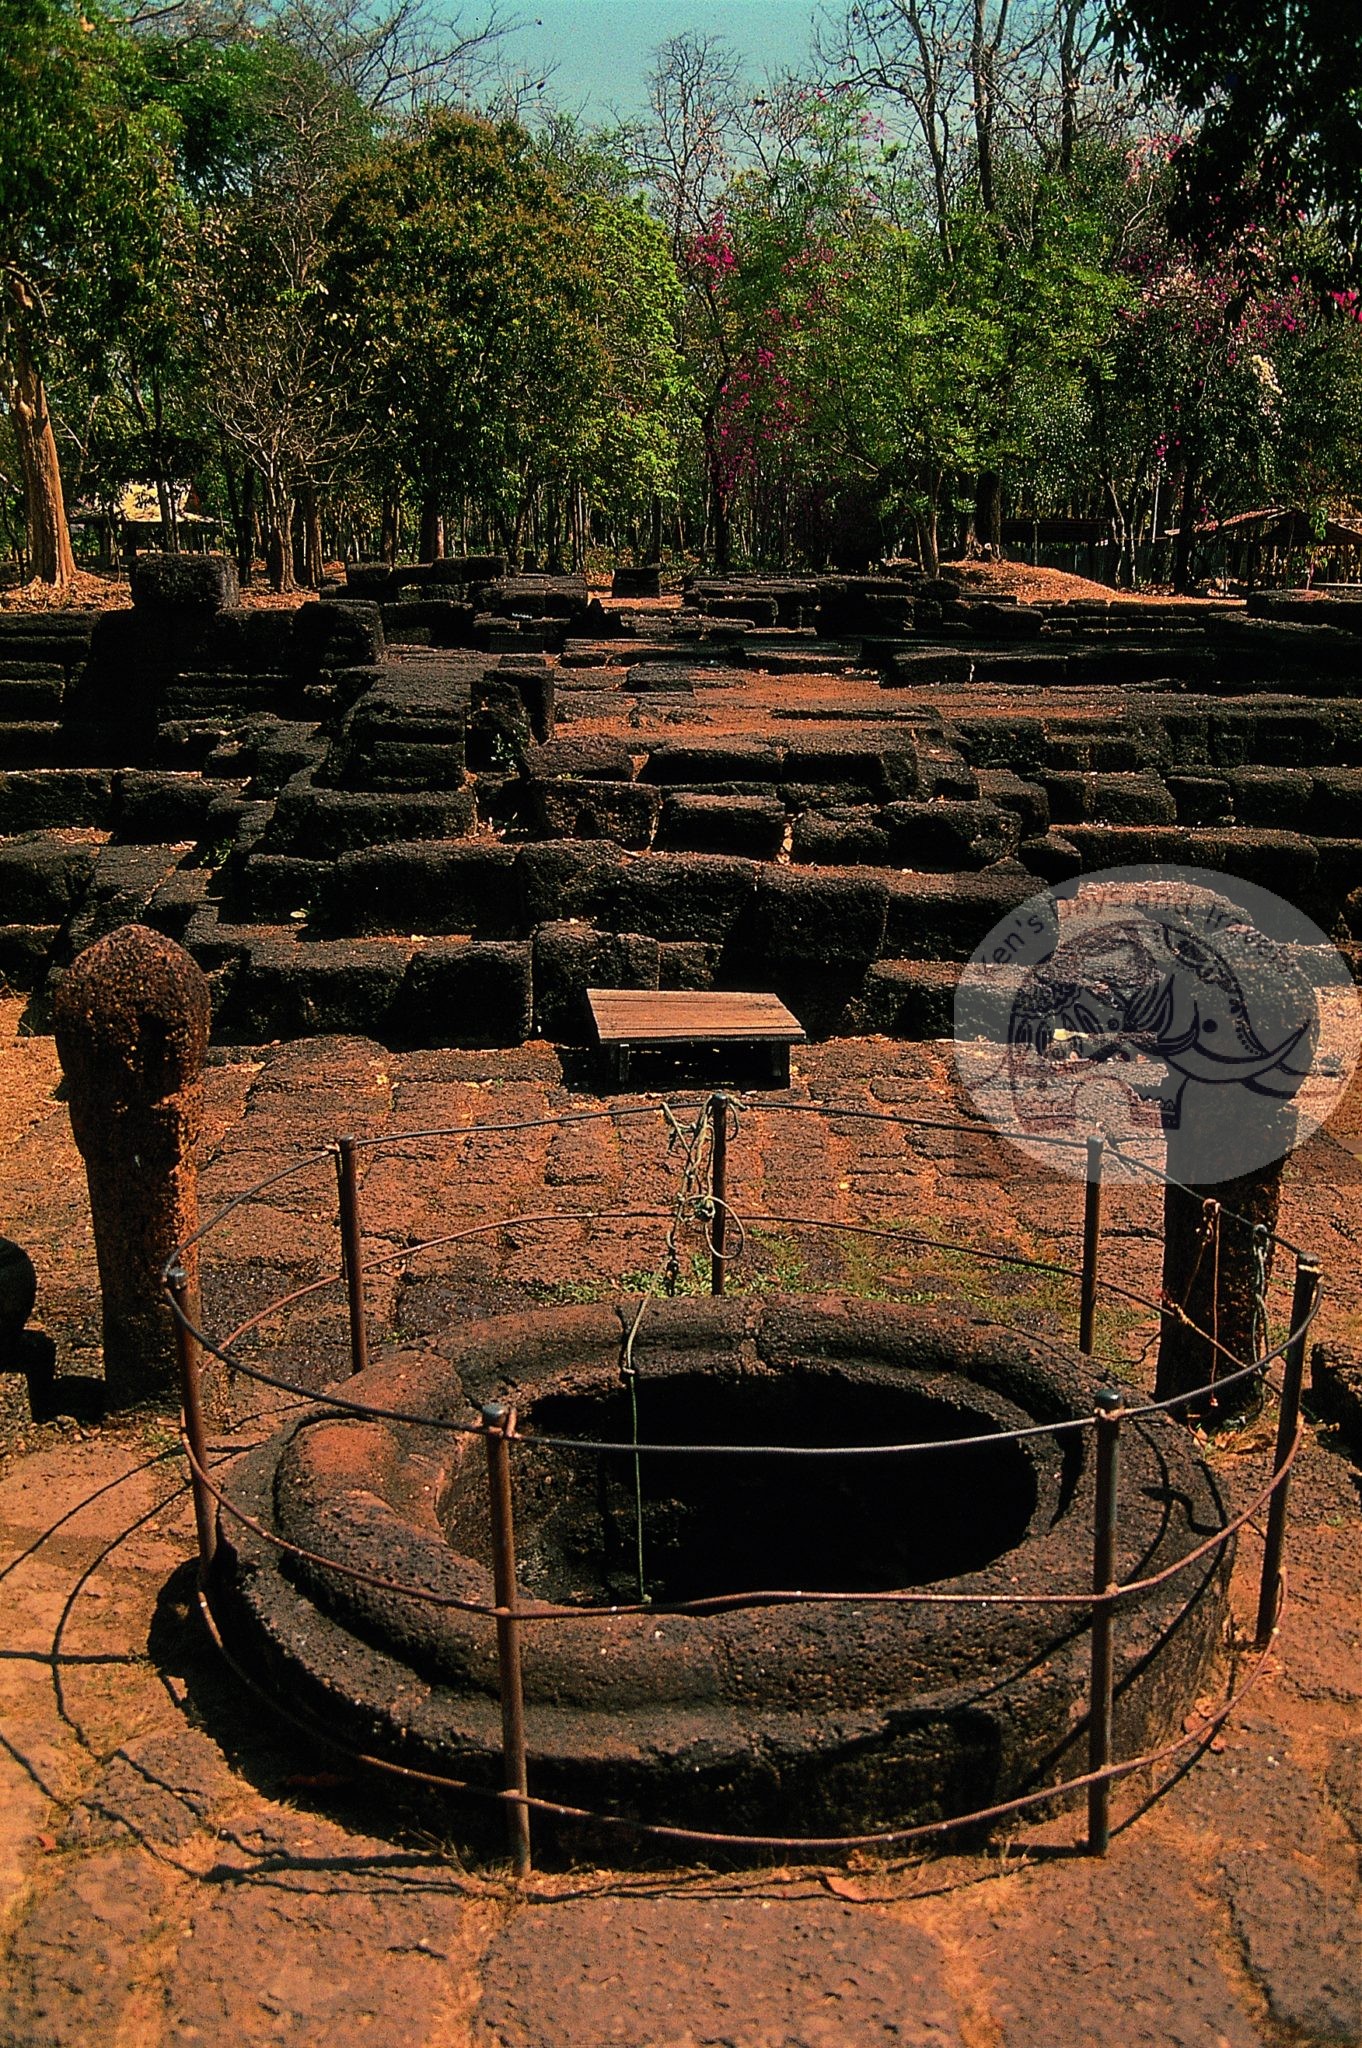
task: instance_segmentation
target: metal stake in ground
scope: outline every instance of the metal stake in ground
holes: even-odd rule
[[[495,1600],[499,1611],[496,1626],[505,1783],[507,1790],[520,1796],[508,1802],[508,1832],[515,1875],[522,1878],[531,1871],[531,1847],[526,1745],[514,1537],[513,1509],[508,1438],[514,1421],[514,1412],[499,1402],[482,1407],[488,1465]]]
[[[187,1274],[183,1265],[177,1262],[166,1270],[165,1280],[175,1305],[175,1326],[184,1430],[191,1457],[191,1485],[199,1547],[199,1582],[203,1585],[213,1561],[217,1540],[216,1505],[203,1476],[207,1469],[207,1446],[200,1376],[201,1349],[192,1329],[193,1313]]]
[[[1109,1594],[1115,1587],[1119,1445],[1123,1396],[1119,1390],[1105,1389],[1097,1395],[1095,1418],[1095,1487],[1092,1591],[1097,1595]],[[1114,1675],[1114,1603],[1108,1597],[1094,1606],[1091,1627],[1089,1771],[1103,1771],[1112,1761]],[[1088,1850],[1092,1855],[1105,1856],[1109,1843],[1110,1782],[1102,1779],[1088,1789]]]
[[[199,1128],[211,1008],[208,982],[192,958],[169,938],[146,927],[127,924],[78,955],[56,992],[53,1015],[57,1048],[68,1083],[72,1129],[86,1166],[101,1292],[106,1397],[115,1404],[165,1392],[176,1384],[176,1340],[161,1278],[167,1263],[197,1229],[197,1173],[193,1154]],[[197,1247],[189,1246],[181,1259],[191,1313],[197,1302]]]
[[[710,1223],[711,1269],[711,1292],[714,1297],[725,1293],[726,1275],[727,1156],[729,1099],[725,1093],[717,1092],[709,1099],[708,1110],[711,1132],[711,1157],[710,1190],[713,1211]]]
[[[1280,1596],[1282,1563],[1290,1476],[1284,1471],[1299,1429],[1301,1391],[1309,1325],[1321,1284],[1321,1270],[1316,1260],[1303,1257],[1298,1261],[1291,1313],[1292,1335],[1285,1353],[1278,1429],[1274,1457],[1274,1474],[1281,1475],[1270,1501],[1264,1551],[1256,1631],[1257,1646],[1265,1647],[1275,1628]]]
[[[1087,1145],[1082,1266],[1080,1289],[1080,1351],[1090,1356],[1094,1348],[1099,1246],[1100,1242],[1103,1162],[1105,1141],[1099,1134],[1088,1138]]]
[[[341,1247],[348,1306],[352,1373],[356,1375],[367,1368],[368,1348],[362,1272],[362,1228],[359,1207],[356,1140],[352,1137],[342,1137],[337,1146],[337,1166]]]

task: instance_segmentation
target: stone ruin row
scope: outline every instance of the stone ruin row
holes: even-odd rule
[[[1237,873],[1285,895],[1346,942],[1362,929],[1362,602],[1282,596],[1222,607],[973,600],[966,575],[694,579],[679,608],[651,606],[657,572],[621,571],[608,606],[570,576],[509,576],[488,556],[399,571],[366,565],[298,609],[241,609],[225,561],[155,556],[138,564],[132,610],[0,618],[0,975],[43,1001],[77,951],[121,922],[141,920],[184,942],[211,978],[218,1038],[245,1044],[318,1032],[357,1031],[396,1045],[511,1045],[536,1032],[569,1044],[587,1037],[586,986],[773,989],[814,1035],[877,1032],[916,1038],[948,1033],[957,966],[1008,908],[1060,877],[1133,861],[1173,861]]]

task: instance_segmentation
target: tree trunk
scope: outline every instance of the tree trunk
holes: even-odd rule
[[[297,590],[293,551],[293,503],[291,494],[271,480],[267,480],[265,490],[265,558],[270,586],[278,594]]]
[[[381,500],[380,531],[380,558],[391,567],[396,563],[399,547],[399,507],[396,493],[384,493]]]
[[[162,531],[162,549],[169,553],[179,553],[178,515],[175,502],[173,481],[166,475],[164,452],[164,408],[163,395],[159,379],[153,376],[152,383],[154,429],[154,451],[155,484]]]
[[[987,0],[974,0],[970,63],[973,88],[973,108],[976,148],[976,165],[980,200],[985,212],[991,214],[994,210],[994,181],[992,148],[994,117],[993,84],[995,45],[990,39]]]
[[[1194,525],[1196,506],[1196,475],[1194,466],[1189,458],[1183,474],[1178,530],[1175,541],[1172,581],[1175,592],[1181,595],[1189,594],[1194,587],[1193,576],[1194,550]]]
[[[998,473],[990,470],[981,473],[976,480],[974,525],[976,542],[1000,552],[1002,544],[1002,479]]]
[[[655,493],[651,499],[648,558],[649,563],[661,563],[663,540],[663,509],[661,496]]]
[[[299,500],[303,523],[303,539],[304,573],[307,586],[314,589],[319,588],[322,580],[324,552],[320,511],[315,488],[309,483],[300,487]]]
[[[236,530],[237,544],[237,569],[239,586],[244,589],[249,586],[253,573],[255,556],[254,535],[256,512],[256,473],[248,463],[244,468],[241,489],[240,512]]]
[[[155,485],[160,521],[162,551],[169,553],[178,553],[178,537],[171,488],[166,479],[158,474],[155,480]]]
[[[44,386],[31,354],[24,323],[33,306],[25,287],[11,280],[11,296],[17,309],[9,323],[12,377],[10,395],[11,417],[22,473],[30,575],[36,580],[58,587],[68,584],[76,572],[66,515],[58,451],[48,409]]]
[[[438,495],[432,491],[422,496],[418,558],[423,565],[443,558],[444,554],[443,520]]]

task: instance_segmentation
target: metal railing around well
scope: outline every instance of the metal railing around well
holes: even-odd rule
[[[1182,1303],[1155,1300],[1101,1273],[1102,1197],[1108,1162],[1158,1185],[1179,1185],[1150,1165],[1095,1138],[1047,1141],[1084,1154],[1082,1256],[1079,1267],[901,1227],[737,1209],[730,1200],[730,1148],[749,1107],[771,1117],[804,1115],[987,1138],[989,1126],[829,1103],[744,1099],[718,1092],[699,1103],[648,1102],[514,1120],[338,1139],[236,1193],[180,1247],[163,1274],[178,1338],[185,1448],[189,1464],[200,1555],[200,1602],[213,1638],[228,1656],[212,1607],[211,1569],[223,1514],[280,1550],[381,1589],[483,1617],[495,1626],[504,1772],[502,1792],[352,1749],[274,1699],[274,1709],[361,1763],[396,1777],[504,1802],[513,1864],[518,1875],[531,1869],[531,1812],[620,1829],[675,1845],[817,1854],[853,1848],[907,1845],[1024,1813],[1072,1791],[1086,1793],[1088,1850],[1101,1856],[1109,1844],[1111,1786],[1210,1741],[1263,1670],[1277,1630],[1284,1594],[1283,1555],[1289,1482],[1301,1441],[1300,1407],[1307,1337],[1322,1300],[1320,1266],[1300,1248],[1207,1199],[1203,1232],[1218,1261],[1226,1224],[1249,1232],[1257,1265],[1258,1355],[1243,1360],[1189,1318]],[[318,1393],[246,1360],[235,1347],[270,1317],[320,1290],[344,1286],[352,1373],[363,1373],[370,1357],[365,1275],[411,1264],[420,1254],[519,1226],[643,1220],[666,1225],[660,1283],[670,1293],[680,1276],[680,1239],[692,1227],[704,1238],[710,1292],[723,1295],[752,1230],[809,1229],[898,1242],[1076,1282],[1078,1349],[1091,1362],[1101,1294],[1182,1322],[1208,1343],[1217,1365],[1212,1381],[1165,1401],[1128,1397],[1128,1390],[1098,1386],[1091,1415],[939,1442],[886,1445],[746,1445],[607,1443],[540,1434],[518,1437],[514,1411],[501,1403],[484,1407],[477,1422],[459,1423],[349,1398],[340,1382]],[[744,1606],[839,1604],[1044,1606],[1088,1611],[1090,1642],[1087,1771],[986,1808],[872,1833],[811,1837],[746,1834],[678,1827],[567,1805],[532,1794],[522,1678],[524,1627],[637,1613],[702,1615]],[[621,1455],[879,1458],[1082,1431],[1093,1433],[1095,1473],[1091,1582],[1086,1589],[1045,1593],[961,1593],[918,1588],[874,1592],[771,1589],[672,1602],[587,1606],[520,1602],[516,1567],[513,1462],[518,1443]],[[202,1382],[205,1355],[264,1386],[323,1411],[481,1436],[487,1461],[494,1600],[485,1604],[397,1582],[293,1545],[236,1504],[210,1468]],[[678,1161],[670,1206],[547,1211],[496,1217],[364,1260],[360,1168],[362,1156],[412,1145],[506,1137],[540,1128],[658,1120]],[[1266,1508],[1252,1667],[1223,1702],[1152,1753],[1114,1760],[1115,1633],[1120,1610],[1227,1545]],[[1251,1501],[1205,1540],[1157,1573],[1121,1583],[1116,1576],[1121,1429],[1134,1420],[1198,1410],[1251,1381],[1271,1387],[1270,1370],[1279,1360],[1278,1415],[1270,1474]],[[327,1160],[335,1161],[340,1266],[260,1307],[219,1343],[205,1331],[182,1258],[233,1213],[271,1188]],[[1295,1258],[1289,1326],[1274,1345],[1269,1339],[1266,1273],[1272,1248]],[[625,1347],[629,1354],[648,1298],[643,1294]],[[229,1656],[242,1681],[258,1683]]]

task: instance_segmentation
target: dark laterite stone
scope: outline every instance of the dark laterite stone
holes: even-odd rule
[[[109,843],[99,850],[91,880],[82,902],[68,922],[61,950],[67,959],[123,925],[143,922],[152,897],[180,858],[183,848],[176,845],[124,845]]]
[[[829,1036],[844,1027],[849,1004],[860,994],[869,964],[883,948],[887,898],[884,880],[863,870],[850,874],[768,865],[759,870],[755,892],[727,939],[721,979],[729,986],[771,990],[787,1005],[812,1037]]]
[[[413,952],[388,1031],[394,1042],[422,1046],[516,1046],[530,1035],[532,1016],[531,946],[527,943],[434,941],[419,944]]]
[[[248,931],[247,958],[233,980],[223,1022],[230,1035],[245,1043],[314,1036],[334,1032],[360,1032],[384,1038],[390,1033],[413,947],[411,941],[310,941],[258,936]]]
[[[1228,779],[1218,776],[1169,773],[1165,781],[1175,803],[1177,824],[1193,827],[1216,826],[1229,820],[1234,809],[1234,793]]]
[[[979,792],[981,799],[1017,813],[1022,837],[1039,836],[1049,829],[1050,821],[1049,803],[1045,788],[1041,782],[1021,777],[1009,768],[991,768],[978,770]]]
[[[114,810],[114,776],[109,770],[77,768],[23,769],[0,773],[0,837],[71,827],[108,827]]]
[[[57,990],[52,1013],[57,1047],[69,1088],[72,1128],[87,1171],[102,1295],[104,1371],[110,1401],[118,1403],[162,1390],[173,1378],[175,1355],[171,1319],[161,1293],[160,1268],[197,1226],[197,1177],[193,1156],[202,1108],[203,1068],[211,1022],[208,985],[194,961],[174,942],[144,926],[128,924],[80,954]],[[197,1252],[192,1247],[183,1258],[193,1299],[197,1293]]]
[[[633,763],[630,753],[622,741],[606,736],[558,740],[531,748],[526,755],[526,773],[536,780],[545,781],[560,777],[626,782],[633,778]]]
[[[1021,819],[1015,811],[984,801],[956,802],[941,800],[928,803],[894,803],[886,806],[882,817],[890,835],[890,861],[894,866],[945,873],[977,869],[1015,856],[1020,839]]]
[[[1338,1427],[1342,1439],[1357,1462],[1362,1462],[1362,1360],[1356,1353],[1334,1345],[1315,1344],[1311,1352],[1310,1390],[1314,1408],[1319,1415]]]
[[[1171,825],[1177,821],[1177,803],[1161,777],[1149,772],[1085,773],[1070,771],[1047,771],[1041,778],[1047,794],[1051,819],[1059,826],[1083,821],[1119,825]]]
[[[756,1605],[689,1617],[657,1612],[668,1600],[734,1589],[935,1585],[943,1590],[1036,1592],[1083,1581],[1090,1566],[1093,1472],[1086,1436],[1033,1436],[914,1462],[915,1516],[894,1518],[903,1480],[889,1464],[765,1460],[735,1489],[726,1460],[652,1459],[644,1484],[644,1552],[655,1611],[526,1630],[524,1651],[533,1783],[543,1796],[679,1823],[809,1833],[961,1812],[1082,1767],[1089,1644],[1067,1609],[997,1606],[964,1633],[950,1607]],[[1092,1378],[1076,1358],[994,1326],[898,1306],[825,1298],[762,1300],[652,1302],[634,1341],[640,1419],[655,1441],[770,1442],[935,1438],[1089,1414]],[[634,1597],[635,1502],[627,1461],[532,1446],[535,1433],[627,1441],[630,1411],[618,1364],[629,1317],[606,1303],[451,1328],[434,1350],[389,1352],[345,1391],[376,1406],[461,1423],[492,1397],[514,1401],[521,1421],[516,1473],[520,1570],[524,1596],[602,1605]],[[234,1524],[224,1531],[220,1596],[239,1644],[304,1711],[403,1760],[495,1785],[502,1769],[493,1639],[485,1620],[294,1559]],[[238,1468],[237,1502],[292,1542],[360,1572],[468,1600],[490,1598],[486,1473],[479,1443],[446,1430],[307,1416]],[[1125,1607],[1117,1642],[1117,1748],[1129,1755],[1175,1727],[1202,1685],[1224,1624],[1226,1571],[1203,1560]],[[1225,1512],[1185,1430],[1150,1418],[1125,1430],[1119,1576],[1175,1564]]]
[[[1188,830],[1177,827],[1126,827],[1080,824],[1065,827],[1065,836],[1079,849],[1086,870],[1153,862],[1170,863],[1238,875],[1299,903],[1308,901],[1318,874],[1318,854],[1309,839],[1291,832],[1250,829]]]
[[[672,941],[659,943],[658,986],[663,989],[703,991],[714,987],[721,960],[721,949],[713,943],[686,941]]]
[[[235,567],[229,556],[147,553],[138,556],[132,566],[130,581],[134,609],[159,612],[219,612],[238,603],[238,589]]]
[[[485,937],[515,936],[519,928],[519,893],[514,849],[491,839],[425,840],[384,845],[342,855],[335,864],[328,894],[328,917],[333,930],[357,933],[401,932],[478,934]]]
[[[878,866],[889,862],[891,838],[880,807],[869,805],[856,805],[807,810],[794,821],[790,856],[796,864],[857,865]]]
[[[94,869],[95,849],[88,845],[67,843],[54,832],[29,834],[0,845],[0,912],[9,923],[39,925],[59,923],[71,914],[83,894]]]
[[[958,970],[954,963],[936,961],[881,960],[870,967],[855,1023],[860,1031],[913,1040],[949,1038],[954,1028],[954,1009]]]
[[[1316,775],[1309,812],[1309,830],[1320,835],[1356,838],[1362,837],[1362,767],[1328,769]]]
[[[771,796],[710,796],[685,792],[669,795],[658,827],[657,844],[665,850],[723,853],[768,860],[781,850],[786,824],[785,805]]]
[[[28,992],[40,988],[46,979],[53,956],[62,936],[60,924],[0,924],[0,982],[10,989]]]
[[[528,783],[526,796],[538,837],[612,840],[628,848],[641,850],[650,846],[662,805],[662,793],[654,786],[645,783],[564,777]]]
[[[170,938],[183,939],[191,918],[205,904],[213,876],[208,868],[176,868],[154,892],[145,912],[145,923]]]
[[[384,634],[379,605],[370,602],[320,600],[300,605],[293,615],[288,654],[293,670],[310,674],[321,670],[344,669],[379,663],[384,653]]]
[[[780,781],[784,767],[784,749],[766,741],[737,739],[711,742],[666,742],[653,746],[642,774],[644,780],[674,788],[732,782],[762,783]]]
[[[234,878],[228,911],[250,922],[283,923],[295,920],[299,912],[313,913],[325,907],[335,871],[333,862],[312,860],[289,855],[271,855],[254,852]]]
[[[306,858],[333,857],[395,841],[446,840],[462,837],[473,823],[473,799],[467,790],[393,791],[342,790],[315,786],[305,773],[289,783],[276,800],[262,848],[272,853],[293,853]]]
[[[524,845],[516,855],[515,871],[520,894],[522,928],[528,930],[546,921],[575,917],[589,923],[606,924],[614,922],[615,905],[628,863],[626,854],[612,841],[563,841]]]
[[[879,953],[884,935],[887,896],[884,881],[871,875],[841,876],[767,868],[759,871],[754,896],[732,945],[737,953],[750,949],[754,959],[767,963],[811,965],[846,959],[869,961]]]
[[[17,1344],[36,1303],[37,1277],[32,1259],[23,1247],[8,1237],[0,1237],[0,1370],[14,1357]]]
[[[1314,778],[1303,770],[1252,767],[1229,771],[1225,778],[1232,792],[1234,816],[1237,824],[1256,828],[1291,829],[1304,822],[1314,789]]]
[[[647,861],[628,862],[621,870],[609,924],[615,929],[636,932],[661,939],[726,940],[751,903],[759,868],[755,863],[726,856],[653,854]]]
[[[655,598],[661,596],[661,568],[657,565],[620,565],[613,570],[611,596],[623,598]]]
[[[563,1043],[584,1044],[594,1042],[594,1031],[586,994],[588,987],[658,988],[661,947],[655,938],[598,931],[582,924],[559,921],[540,924],[532,942],[535,1026],[543,1036]]]
[[[1008,870],[991,870],[978,875],[889,875],[884,949],[887,957],[962,961],[967,959],[999,918],[1037,892],[1034,875]]]
[[[218,797],[235,798],[240,792],[240,784],[228,784],[194,775],[128,770],[118,778],[117,834],[123,841],[141,843],[197,842],[206,830],[210,808]]]

